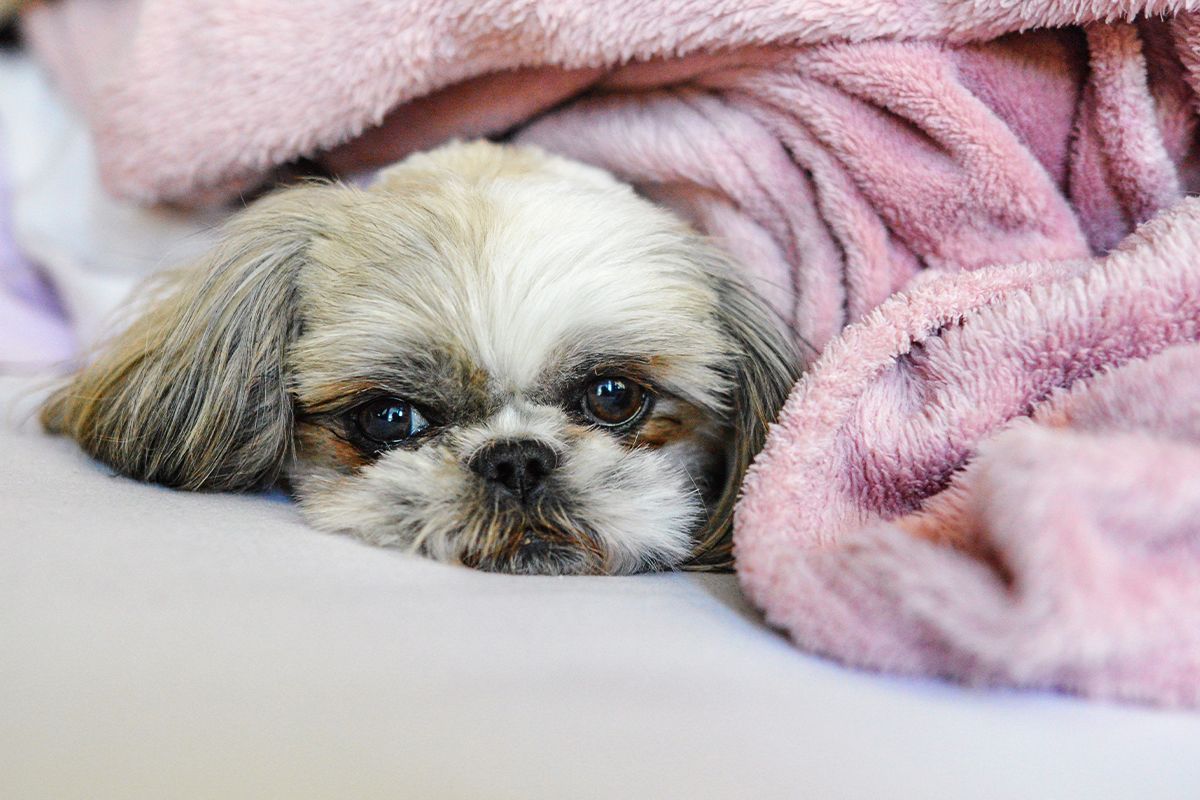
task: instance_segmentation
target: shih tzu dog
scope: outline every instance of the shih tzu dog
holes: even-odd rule
[[[74,437],[90,454],[127,476],[190,490],[244,490],[284,484],[314,526],[488,570],[521,573],[623,573],[680,566],[727,566],[731,513],[743,474],[797,374],[798,359],[786,334],[717,250],[683,223],[600,170],[532,150],[479,143],[449,145],[386,169],[368,188],[310,183],[269,194],[235,217],[204,264],[172,274],[133,323],[47,401],[41,416],[46,429]]]

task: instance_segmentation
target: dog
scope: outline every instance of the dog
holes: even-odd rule
[[[726,256],[684,222],[601,170],[529,148],[475,142],[450,144],[384,169],[367,187],[312,181],[268,194],[234,216],[204,263],[169,274],[135,319],[45,403],[40,417],[46,430],[72,437],[91,455],[126,476],[188,490],[243,491],[283,485],[314,527],[490,571],[532,574],[614,574],[681,567],[718,569],[731,564],[730,520],[743,475],[797,376],[799,358],[782,324],[746,286]]]

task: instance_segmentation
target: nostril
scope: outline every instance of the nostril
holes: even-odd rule
[[[493,444],[483,449],[472,458],[470,465],[473,470],[492,485],[504,489],[523,500],[531,499],[543,486],[546,478],[555,468],[557,459],[553,449],[543,443],[531,440],[518,440]]]
[[[524,466],[526,475],[539,480],[547,476],[554,466],[553,461],[554,456],[553,452],[547,449],[543,453],[540,449],[526,453],[526,462]]]
[[[518,478],[516,467],[512,462],[506,461],[500,461],[494,465],[494,468],[487,477],[511,488]]]

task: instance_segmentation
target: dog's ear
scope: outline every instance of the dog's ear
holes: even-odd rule
[[[201,263],[163,278],[159,290],[129,328],[101,347],[94,360],[47,400],[40,415],[45,429],[75,438],[88,453],[125,475],[190,490],[242,490],[272,485],[291,455],[293,411],[285,374],[286,350],[297,329],[297,279],[320,221],[321,193],[333,191],[329,186],[306,186],[268,195],[230,221],[218,245]]]
[[[775,419],[801,372],[801,357],[781,319],[767,308],[748,287],[727,272],[717,278],[720,323],[734,346],[731,400],[731,439],[727,453],[724,482],[709,514],[708,524],[700,531],[688,569],[724,570],[732,567],[732,520],[745,472],[764,444],[768,427]]]

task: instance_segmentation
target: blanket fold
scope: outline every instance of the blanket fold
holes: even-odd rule
[[[735,543],[740,576],[751,598],[804,647],[872,668],[947,675],[973,682],[1045,686],[1102,696],[1196,706],[1200,701],[1200,487],[1194,469],[1200,458],[1200,200],[1190,200],[1143,227],[1118,250],[1096,263],[1025,263],[938,280],[888,301],[832,344],[794,392],[749,476],[738,512]]]
[[[648,4],[490,0],[466,10],[448,0],[418,3],[362,0],[343,6],[226,0],[198,5],[180,0],[72,0],[30,7],[23,20],[29,41],[91,123],[102,176],[115,194],[147,202],[198,203],[223,199],[271,178],[273,169],[303,156],[340,175],[371,168],[452,137],[504,134],[601,165],[689,217],[736,255],[760,290],[814,352],[928,267],[951,271],[1032,259],[1078,258],[1110,249],[1137,225],[1200,184],[1195,161],[1193,87],[1200,34],[1193,19],[1183,3],[877,3],[774,1],[749,9],[731,0],[669,0]]]
[[[22,18],[27,40],[90,124],[102,178],[115,194],[139,202],[196,206],[233,198],[300,158],[341,176],[367,170],[453,137],[501,136],[602,166],[683,215],[722,244],[806,348],[813,362],[752,471],[736,520],[739,566],[747,592],[800,646],[865,666],[1193,706],[1199,698],[1196,487],[1183,478],[1196,459],[1197,255],[1200,239],[1199,155],[1196,116],[1200,69],[1200,22],[1189,0],[932,3],[915,0],[765,0],[663,0],[653,3],[510,0],[300,4],[284,0],[64,0],[30,7]]]

